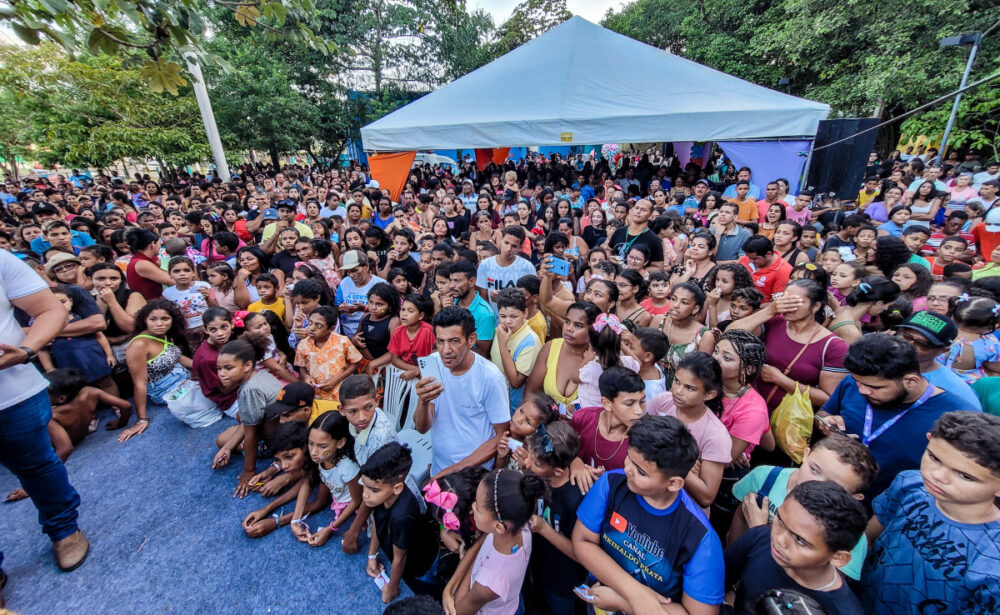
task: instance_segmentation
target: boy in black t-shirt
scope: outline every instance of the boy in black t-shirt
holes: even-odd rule
[[[389,581],[382,588],[382,601],[388,604],[399,595],[399,581],[403,579],[414,593],[440,596],[440,590],[417,580],[429,570],[437,554],[437,533],[430,528],[428,520],[422,515],[416,498],[405,485],[405,479],[412,465],[412,457],[409,449],[397,442],[390,442],[373,453],[361,468],[363,502],[372,510],[374,531],[370,541],[366,572],[374,578],[379,577],[385,568],[378,556],[379,548],[392,563]]]
[[[575,559],[571,537],[576,521],[576,511],[583,498],[578,487],[570,484],[570,464],[578,453],[580,444],[579,436],[567,422],[558,421],[548,425],[539,425],[535,432],[525,440],[526,459],[524,465],[525,470],[548,480],[550,487],[549,502],[540,515],[533,515],[530,528],[541,540],[535,540],[529,564],[533,591],[527,605],[528,613],[550,613],[554,615],[570,615],[581,612],[585,605],[574,596],[572,589],[586,579],[586,571]]]
[[[735,606],[735,613],[754,613],[753,605],[760,594],[771,589],[791,589],[805,594],[818,601],[828,615],[860,615],[864,612],[839,569],[850,561],[852,550],[864,532],[867,521],[867,514],[862,504],[839,485],[828,481],[809,481],[796,485],[776,512],[773,524],[753,528],[725,550],[726,587],[731,588],[738,583]]]

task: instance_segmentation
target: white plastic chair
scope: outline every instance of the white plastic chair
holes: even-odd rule
[[[414,388],[413,384],[402,379],[403,371],[391,365],[384,367],[385,385],[382,409],[393,422],[393,426],[396,431],[400,430],[403,414],[409,397],[416,398],[416,394],[411,394]],[[412,420],[408,421],[412,424]]]
[[[413,464],[408,475],[418,486],[423,484],[430,476],[430,469],[433,459],[430,434],[422,434],[412,429],[406,429],[397,434],[399,442],[405,444],[410,448],[413,460]]]

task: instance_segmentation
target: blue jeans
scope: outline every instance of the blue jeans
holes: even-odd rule
[[[77,509],[80,503],[79,495],[69,482],[66,468],[52,447],[47,427],[52,415],[47,391],[43,391],[29,399],[0,411],[0,462],[17,477],[37,508],[42,529],[54,543],[77,532]]]

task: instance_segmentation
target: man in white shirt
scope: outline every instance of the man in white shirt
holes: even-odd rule
[[[980,186],[987,181],[994,180],[1000,180],[1000,161],[996,161],[994,160],[987,163],[984,171],[977,173],[973,176],[973,187],[977,190],[979,190]]]
[[[526,236],[524,228],[518,225],[513,225],[505,228],[502,234],[499,247],[500,251],[498,255],[488,258],[479,263],[476,274],[476,284],[482,297],[488,300],[492,308],[497,311],[495,300],[498,291],[515,285],[518,279],[526,275],[536,274],[536,270],[530,261],[518,256]]]
[[[509,428],[510,416],[507,382],[499,368],[489,360],[472,351],[476,345],[475,320],[470,310],[457,306],[449,306],[441,310],[433,319],[437,349],[440,359],[441,381],[428,375],[417,382],[418,403],[414,416],[414,426],[418,432],[425,433],[433,427],[431,475],[435,477],[478,465],[491,467],[500,439]]]
[[[38,510],[42,529],[52,541],[57,563],[64,572],[80,567],[89,552],[89,543],[77,525],[77,509],[81,498],[69,482],[65,466],[53,449],[48,430],[51,413],[47,381],[32,362],[38,350],[45,347],[61,330],[66,321],[66,312],[45,281],[27,265],[9,252],[0,250],[0,375],[0,389],[6,393],[0,397],[0,462],[17,477]],[[15,319],[14,308],[19,308],[34,320],[26,334]]]

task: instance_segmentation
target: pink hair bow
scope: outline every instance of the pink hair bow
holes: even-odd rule
[[[614,332],[620,335],[622,332],[623,328],[621,323],[617,316],[613,314],[602,313],[597,318],[593,326],[595,331],[600,332],[606,327],[610,327]]]
[[[442,523],[446,529],[455,531],[459,530],[460,526],[459,520],[453,511],[458,499],[457,494],[449,491],[442,491],[436,479],[423,488],[425,501],[436,506],[445,511],[442,519]]]
[[[232,322],[235,327],[244,328],[244,318],[250,313],[245,310],[239,310],[234,313]]]

